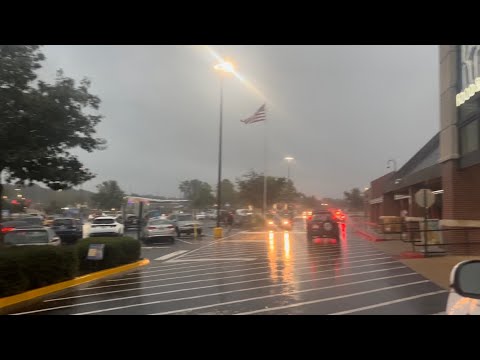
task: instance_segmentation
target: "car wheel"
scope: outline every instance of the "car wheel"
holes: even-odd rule
[[[202,235],[202,229],[198,229],[197,231],[197,235],[200,236]]]
[[[175,237],[171,237],[170,240],[170,241],[172,244],[175,243],[176,240]]]
[[[181,234],[178,228],[176,230],[177,237],[180,237],[181,235]]]

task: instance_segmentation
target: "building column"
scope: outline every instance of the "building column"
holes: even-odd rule
[[[399,216],[400,214],[399,204],[398,201],[395,201],[393,191],[392,193],[388,193],[383,195],[382,211],[382,215],[385,216]]]

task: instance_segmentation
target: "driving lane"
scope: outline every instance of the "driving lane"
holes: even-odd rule
[[[132,314],[266,314],[434,314],[445,310],[447,292],[388,255],[380,251],[370,243],[357,237],[344,225],[340,242],[328,239],[317,239],[312,243],[307,243],[303,221],[295,224],[293,231],[257,232],[239,232],[221,240],[208,239],[192,244],[181,244],[182,248],[148,249],[143,251],[156,251],[149,266],[128,274],[69,292],[16,312],[20,314],[88,314],[109,315]]]

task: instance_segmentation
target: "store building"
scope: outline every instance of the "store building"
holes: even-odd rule
[[[428,211],[429,218],[440,218],[442,227],[467,227],[480,228],[480,45],[439,45],[440,76],[440,113],[439,130],[410,160],[397,171],[389,173],[371,182],[367,195],[368,214],[371,222],[376,222],[381,215],[400,215],[401,210],[406,210],[409,216],[425,216],[425,210],[417,206],[414,200],[414,195],[420,188],[430,188],[436,195],[435,203]]]

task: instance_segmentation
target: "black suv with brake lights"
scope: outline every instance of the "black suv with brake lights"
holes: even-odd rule
[[[340,231],[338,222],[333,217],[331,212],[327,210],[316,210],[318,211],[313,211],[311,216],[307,220],[307,240],[311,242],[316,237],[328,238],[332,238],[337,240],[337,242],[340,241]]]

